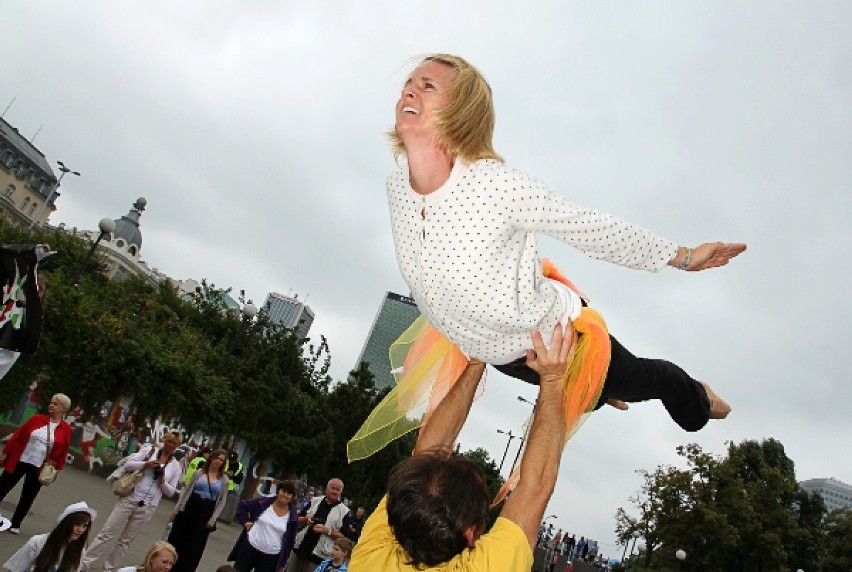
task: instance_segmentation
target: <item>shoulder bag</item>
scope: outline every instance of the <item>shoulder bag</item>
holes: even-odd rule
[[[58,475],[58,470],[55,468],[50,460],[51,446],[51,440],[50,421],[49,418],[46,426],[47,438],[47,452],[45,460],[39,471],[38,478],[39,481],[42,486],[49,486],[55,481]],[[59,426],[57,423],[57,430]]]
[[[141,479],[143,469],[130,472],[126,472],[112,482],[112,493],[119,497],[125,497],[131,494]],[[152,443],[152,447],[146,460],[146,463],[153,455],[155,448]]]

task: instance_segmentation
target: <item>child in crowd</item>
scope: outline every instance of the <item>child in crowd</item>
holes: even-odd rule
[[[353,544],[348,538],[342,537],[336,540],[331,552],[332,558],[325,560],[316,568],[315,572],[346,572],[348,560],[353,548]]]

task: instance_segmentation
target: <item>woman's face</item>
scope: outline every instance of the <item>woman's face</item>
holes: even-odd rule
[[[69,542],[73,542],[82,536],[87,530],[90,525],[90,520],[85,521],[74,524],[69,538]]]
[[[175,558],[173,554],[166,550],[161,550],[161,551],[152,556],[150,562],[150,572],[169,572],[175,563]]]
[[[282,489],[279,489],[277,493],[277,501],[282,504],[289,504],[293,498],[293,494],[289,492]]]
[[[225,457],[222,455],[217,455],[219,456],[212,457],[210,461],[211,468],[217,470],[223,465],[225,461]]]
[[[59,399],[55,395],[50,400],[48,408],[48,412],[51,416],[56,415],[61,415],[65,413],[65,407]]]
[[[406,82],[396,106],[396,120],[395,129],[398,135],[405,141],[409,136],[418,135],[429,137],[435,134],[434,121],[434,114],[450,102],[450,91],[455,71],[448,65],[434,61],[426,61],[417,67]]]

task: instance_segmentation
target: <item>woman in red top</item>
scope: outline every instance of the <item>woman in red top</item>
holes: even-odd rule
[[[70,446],[72,428],[62,417],[70,407],[70,400],[65,394],[55,394],[50,401],[47,415],[41,414],[34,415],[15,431],[0,454],[0,461],[3,465],[4,471],[0,478],[0,502],[23,477],[24,481],[20,499],[11,520],[9,532],[20,535],[20,525],[33,503],[41,487],[38,477],[42,465],[51,463],[58,471],[63,468]]]

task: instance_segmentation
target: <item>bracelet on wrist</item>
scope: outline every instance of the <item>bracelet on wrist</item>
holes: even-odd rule
[[[692,253],[692,249],[686,247],[686,254],[684,259],[677,267],[678,269],[683,270],[687,270],[691,262]]]

